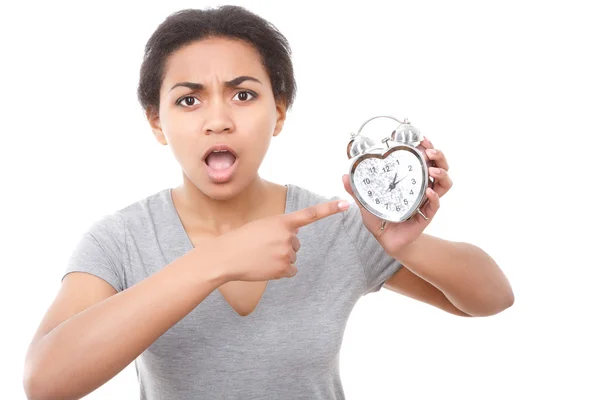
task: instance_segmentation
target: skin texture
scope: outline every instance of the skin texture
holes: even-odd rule
[[[273,213],[274,203],[265,203],[264,198],[279,200],[285,195],[285,188],[262,180],[257,172],[265,156],[272,138],[280,133],[286,117],[286,109],[284,104],[275,100],[268,75],[262,64],[258,52],[251,46],[243,42],[219,38],[200,41],[187,46],[171,56],[167,64],[167,71],[161,89],[160,99],[161,103],[158,113],[151,111],[147,115],[156,139],[163,145],[169,145],[183,172],[183,185],[175,191],[175,198],[193,229],[191,235],[206,233],[219,234],[240,226],[254,218]],[[225,184],[211,183],[205,171],[204,153],[211,145],[224,144],[231,146],[238,155],[238,167],[232,180]],[[248,80],[231,89],[224,84],[240,76],[248,76],[258,79],[260,83]],[[205,90],[195,90],[184,87],[171,88],[179,82],[201,83]],[[176,101],[187,95],[186,101],[177,106]]]

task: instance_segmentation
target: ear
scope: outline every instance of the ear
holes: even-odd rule
[[[275,128],[273,134],[274,137],[279,135],[283,127],[286,118],[287,108],[282,100],[275,103],[277,104],[276,105],[277,119]]]
[[[168,144],[160,123],[160,119],[158,111],[153,107],[149,107],[146,111],[146,117],[150,125],[155,137],[160,144],[164,145],[168,145]]]

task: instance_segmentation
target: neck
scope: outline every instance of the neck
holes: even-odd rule
[[[173,190],[173,200],[179,213],[190,229],[196,232],[203,232],[213,235],[219,235],[241,226],[253,220],[273,213],[273,209],[279,207],[281,197],[277,195],[282,191],[285,197],[285,188],[264,180],[258,176],[241,192],[236,196],[226,200],[215,200],[202,192],[184,175],[183,184]],[[285,210],[281,209],[281,214]]]

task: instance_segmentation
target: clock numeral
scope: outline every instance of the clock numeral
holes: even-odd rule
[[[410,195],[414,195],[414,193],[412,189],[410,192]]]
[[[408,205],[408,200],[407,199],[403,199],[405,200],[403,201],[405,205]]]
[[[380,199],[376,198],[375,200],[376,204],[380,204]]]
[[[413,169],[412,165],[409,165],[408,167],[409,171],[413,171]]]
[[[416,184],[416,180],[413,178],[411,181],[413,185]]]
[[[385,206],[386,204],[386,209],[390,209],[390,204],[392,203],[386,203]]]
[[[368,191],[368,194],[371,198],[373,194],[372,191]]]
[[[369,178],[365,178],[363,181],[363,183],[368,184],[372,183],[371,182]]]
[[[396,206],[396,211],[401,211],[401,206]]]
[[[387,165],[383,167],[383,173],[390,172],[390,167],[391,166]]]
[[[370,170],[369,171],[373,173],[376,173],[376,167],[372,167],[368,169]]]
[[[396,161],[398,165],[400,164],[399,160],[397,159]]]

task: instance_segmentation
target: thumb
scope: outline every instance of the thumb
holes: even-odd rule
[[[354,200],[356,204],[362,207],[360,203],[355,196],[350,183],[348,174],[344,174],[346,175],[343,175],[342,179],[344,187],[348,194],[350,194]]]
[[[352,189],[349,178],[349,174],[345,174],[342,178],[345,190],[351,195],[359,209],[362,217],[363,222],[365,226],[371,233],[377,237],[381,234],[378,224],[380,224],[380,220],[376,217],[363,206],[361,202],[358,201]]]

